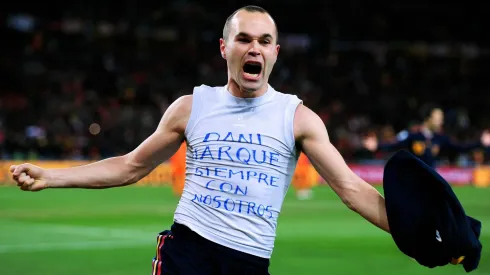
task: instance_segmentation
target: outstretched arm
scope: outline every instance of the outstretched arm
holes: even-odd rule
[[[404,131],[397,135],[397,137],[396,141],[392,142],[383,143],[379,144],[378,141],[377,137],[373,136],[366,137],[363,141],[363,146],[367,149],[373,152],[376,151],[394,151],[396,150],[408,148],[410,144],[412,138],[409,132],[408,131]]]
[[[403,149],[405,149],[409,147],[410,137],[406,137],[403,139],[397,139],[396,141],[392,142],[382,143],[378,144],[378,148],[377,149],[381,151],[393,151]]]
[[[324,124],[320,118],[312,111],[301,104],[297,109],[294,121],[294,132],[297,143],[308,157],[315,168],[348,207],[359,214],[373,224],[389,233],[389,227],[387,219],[384,199],[380,193],[372,186],[359,177],[348,167],[343,158],[337,150],[330,142],[328,134]]]
[[[59,169],[44,169],[28,163],[10,167],[14,179],[22,190],[37,191],[47,188],[81,188],[94,189],[115,187],[129,185],[135,183],[147,175],[161,163],[171,157],[178,149],[184,139],[184,132],[190,113],[192,105],[192,96],[183,96],[177,100],[167,109],[154,133],[150,136],[135,149],[131,152],[125,155],[106,159],[86,165],[76,167]]]
[[[490,146],[490,132],[486,130],[481,134],[480,140],[474,142],[468,143],[460,143],[453,141],[450,137],[446,135],[440,137],[444,140],[443,141],[442,144],[448,149],[454,151],[458,153],[464,153],[477,149],[482,148],[482,149]]]

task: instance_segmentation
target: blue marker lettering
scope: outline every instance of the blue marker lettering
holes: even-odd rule
[[[258,138],[259,145],[262,145],[261,136],[261,134],[257,134],[257,138]]]
[[[240,178],[243,180],[244,179],[244,175],[243,171],[234,172],[234,171],[230,169],[229,172],[229,178],[232,178],[233,175],[240,174]]]
[[[214,158],[210,149],[209,146],[206,146],[206,147],[202,153],[200,158],[201,160],[205,158],[204,157],[209,155],[210,158],[214,160]]]
[[[222,146],[224,147],[219,147],[218,152],[218,159],[221,160],[222,160],[222,154],[224,153],[229,157],[227,158],[231,161],[233,161],[233,160],[229,153],[228,152],[231,148],[231,146]]]
[[[231,192],[233,188],[232,184],[226,182],[222,182],[224,183],[221,183],[219,189],[220,187],[220,191],[227,193],[230,193]]]
[[[205,204],[210,205],[212,201],[211,197],[210,195],[206,195],[203,200],[202,202]]]
[[[247,149],[242,147],[243,148],[238,149],[237,153],[236,154],[237,159],[241,161],[246,164],[249,164],[251,158],[251,154],[250,153]],[[246,159],[241,159],[241,152],[244,151],[248,154],[248,158]]]
[[[213,201],[217,203],[217,207],[216,205],[215,208],[220,208],[221,204],[220,200],[218,199],[222,197],[220,196],[215,196],[213,199]]]
[[[239,204],[238,212],[241,213],[242,213],[241,210],[242,212],[241,208],[242,210],[242,203],[244,203],[244,201],[240,200],[238,200]]]
[[[220,136],[219,134],[215,132],[210,132],[212,133],[207,133],[203,141],[204,142],[213,141],[213,140],[210,139],[211,135],[213,135],[217,136],[215,140],[214,141],[218,141],[220,140]]]
[[[200,167],[196,167],[195,171],[195,175],[200,176],[204,175],[203,174],[201,170],[200,171]]]
[[[242,190],[240,186],[237,185],[235,189],[235,190],[234,194],[237,195],[240,193],[244,196],[247,195],[248,189],[247,185],[246,187],[245,185],[245,190]]]
[[[279,178],[274,176],[271,176],[270,178],[269,185],[271,186],[278,187],[280,186],[273,184],[276,183]]]
[[[278,167],[278,165],[274,164],[273,165],[273,161],[277,163],[280,160],[277,158],[275,158],[279,156],[279,154],[277,153],[270,152],[270,165],[272,165]]]
[[[226,178],[226,175],[220,175],[220,172],[224,172],[228,169],[224,168],[216,168],[214,169],[215,171],[214,175],[218,177]]]
[[[273,215],[272,216],[272,211],[269,209],[273,206],[268,205],[270,206],[267,206],[265,210],[268,212],[269,212],[269,217],[267,218],[272,219]]]
[[[251,177],[253,177],[257,176],[257,173],[253,171],[247,171],[247,181],[249,181]]]
[[[228,132],[228,133],[224,139],[222,140],[225,141],[229,141],[233,142],[236,140],[234,140],[232,132]],[[228,140],[228,138],[231,138],[231,140]]]
[[[229,211],[233,211],[235,207],[235,205],[233,201],[234,200],[228,199],[226,199],[224,203],[224,208]],[[234,208],[230,209],[228,207],[228,201],[231,201],[231,203],[233,207]]]
[[[257,215],[262,216],[264,215],[266,207],[261,204],[260,204],[257,209]],[[262,208],[262,212],[261,210]]]
[[[262,164],[266,162],[267,161],[266,152],[267,151],[262,150],[262,159],[260,162],[257,158],[257,152],[256,150],[252,150],[254,161],[258,164]]]
[[[253,144],[252,139],[252,134],[249,134],[249,136],[250,140],[247,140],[244,135],[245,134],[239,134],[239,138],[238,142],[241,142]]]
[[[258,183],[261,183],[259,182],[264,181],[265,184],[268,185],[267,180],[267,176],[268,178],[267,174],[261,173],[259,174]]]
[[[193,199],[190,201],[194,202],[198,202],[202,203],[202,196],[201,194],[199,198],[197,194],[195,194]]]
[[[253,211],[251,212],[255,214],[255,209],[254,211],[255,205],[255,203],[253,202],[248,202],[248,207],[247,214],[250,214],[250,209]]]
[[[216,180],[211,180],[207,182],[205,188],[209,190],[215,190],[210,187],[210,185],[211,183],[215,181]]]

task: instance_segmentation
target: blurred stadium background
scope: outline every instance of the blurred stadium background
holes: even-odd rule
[[[371,153],[362,147],[362,136],[375,134],[383,141],[395,140],[397,133],[421,122],[419,110],[427,103],[442,104],[446,115],[444,129],[454,140],[464,142],[477,139],[480,131],[490,128],[490,43],[487,32],[489,4],[436,3],[397,1],[370,3],[358,0],[315,2],[293,1],[134,1],[46,1],[39,2],[15,1],[1,6],[0,94],[0,197],[0,275],[43,274],[149,274],[157,233],[169,226],[178,200],[170,187],[172,180],[171,163],[165,163],[136,186],[110,190],[53,190],[37,193],[21,192],[11,185],[7,169],[13,163],[28,161],[47,167],[70,166],[129,152],[154,130],[162,114],[173,100],[200,84],[221,85],[226,81],[225,63],[219,55],[218,44],[225,18],[241,5],[256,4],[268,9],[279,25],[281,51],[270,83],[280,91],[296,94],[324,120],[333,142],[356,172],[372,184],[381,183],[383,164],[391,153]],[[279,221],[278,236],[271,264],[271,274],[464,274],[462,266],[427,269],[400,253],[390,237],[349,211],[317,175],[317,182],[310,200],[298,200],[291,189]],[[490,274],[490,254],[485,246],[490,242],[490,175],[488,166],[490,151],[477,150],[463,154],[443,151],[439,157],[439,170],[453,185],[468,214],[483,221],[482,241],[484,250],[479,268],[474,274]]]

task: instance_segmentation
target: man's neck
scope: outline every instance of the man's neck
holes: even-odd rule
[[[227,86],[228,90],[233,96],[241,98],[254,98],[259,97],[263,95],[267,92],[268,86],[269,85],[263,85],[260,89],[253,91],[247,91],[242,89],[234,80],[230,78],[228,81]]]

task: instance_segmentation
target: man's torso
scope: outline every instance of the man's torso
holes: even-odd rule
[[[300,101],[296,96],[286,95],[275,91],[270,87],[266,94],[258,98],[251,99],[235,98],[223,87],[210,87],[202,85],[194,90],[192,109],[185,135],[187,144],[186,179],[185,188],[175,214],[175,221],[184,224],[204,237],[219,244],[247,253],[266,258],[270,257],[274,244],[277,219],[297,162],[297,155],[293,130],[294,113]]]

